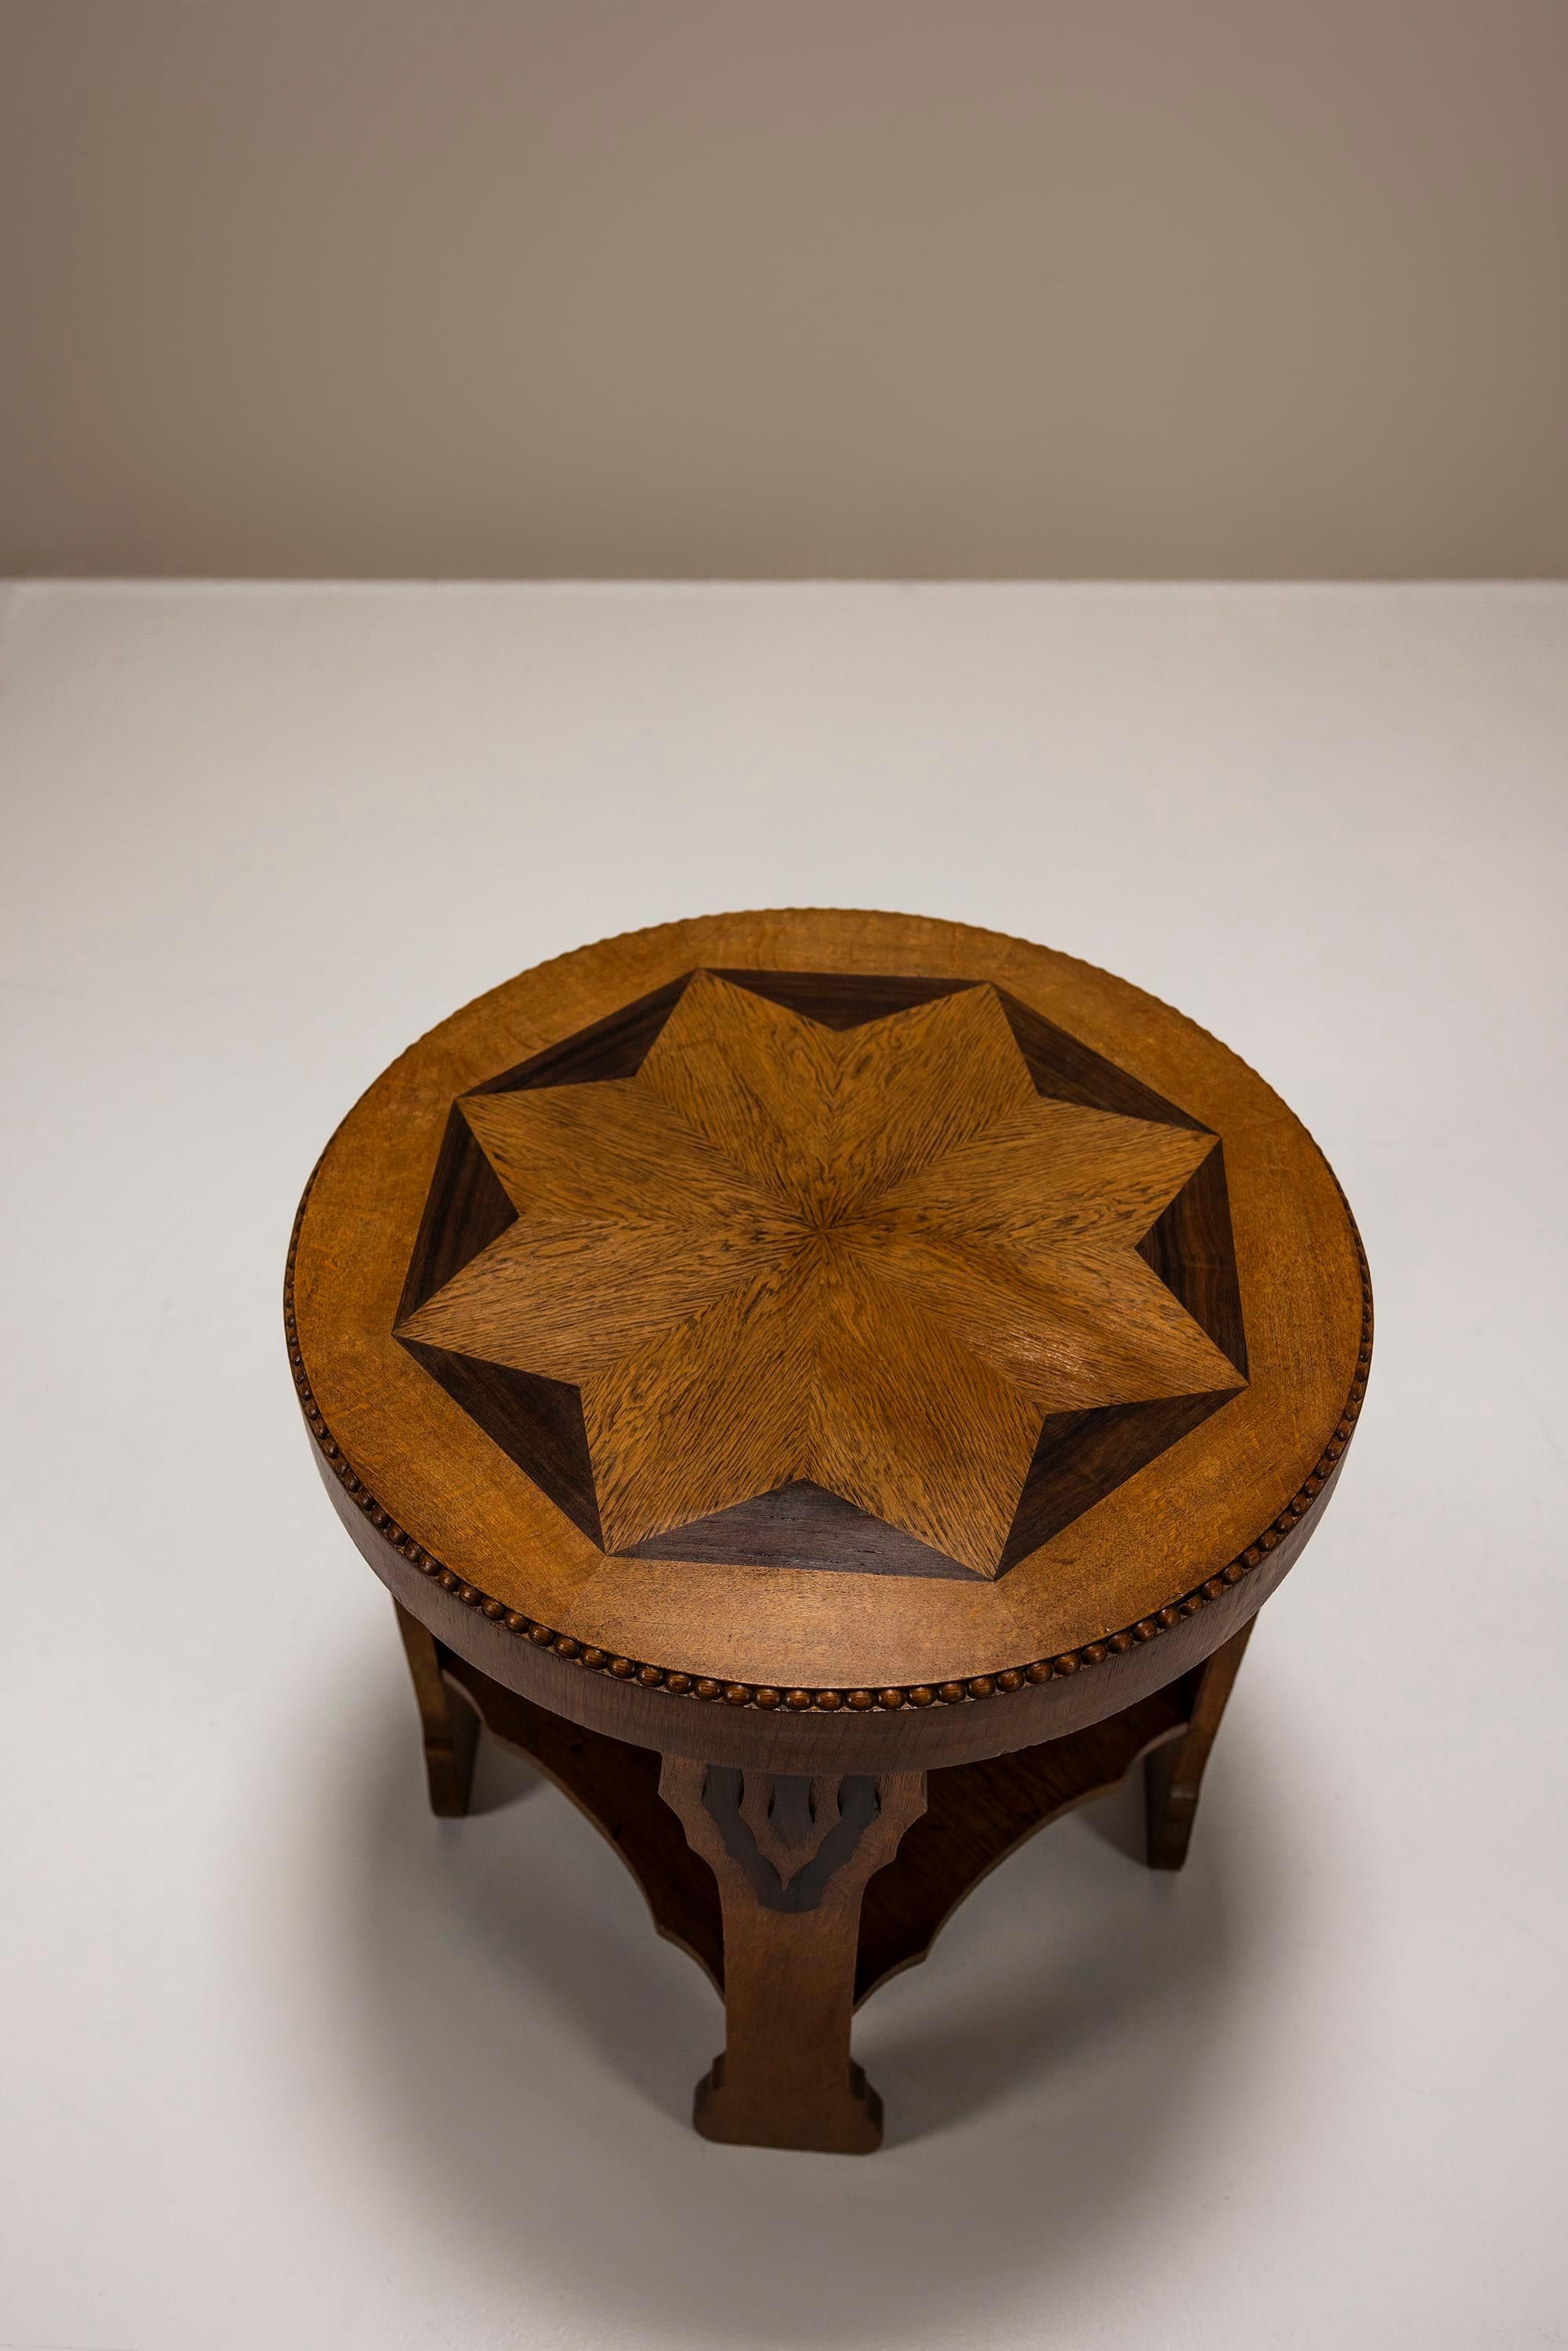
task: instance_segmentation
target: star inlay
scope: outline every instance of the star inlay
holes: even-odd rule
[[[996,988],[978,985],[848,1027],[830,1027],[753,989],[702,971],[687,980],[632,1076],[467,1094],[456,1109],[516,1217],[398,1322],[405,1343],[577,1391],[604,1548],[681,1555],[677,1530],[800,1485],[832,1496],[972,1574],[1000,1570],[1037,1454],[1052,1432],[1103,1426],[1120,1408],[1197,1399],[1206,1412],[1242,1384],[1235,1364],[1150,1261],[1146,1238],[1218,1146],[1208,1131],[1042,1094]]]

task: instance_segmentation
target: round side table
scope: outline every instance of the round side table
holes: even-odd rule
[[[724,1992],[727,2045],[696,2092],[695,2126],[718,2140],[850,2153],[878,2145],[881,2103],[849,2054],[852,2007],[921,1956],[967,1890],[1033,1830],[1143,1764],[1151,1866],[1181,1865],[1208,1753],[1255,1615],[1317,1525],[1355,1426],[1371,1358],[1371,1289],[1347,1204],[1312,1139],[1271,1090],[1216,1040],[1137,988],[1058,953],[978,929],[888,914],[744,913],[649,928],[543,964],[460,1010],[401,1057],[348,1114],[310,1178],[289,1250],[285,1319],[294,1379],[329,1495],[394,1600],[418,1698],[434,1809],[465,1812],[479,1721],[526,1752],[615,1844],[654,1915]]]

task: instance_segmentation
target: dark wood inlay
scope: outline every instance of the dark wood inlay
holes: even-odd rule
[[[800,1480],[641,1543],[618,1555],[642,1557],[970,1580],[971,1570],[809,1480]]]
[[[692,977],[688,972],[541,1051],[471,1091],[481,1095],[532,1089],[633,1077]]]
[[[1239,1390],[1231,1389],[1049,1416],[1044,1423],[998,1571],[1002,1573],[1039,1548],[1136,1472],[1197,1427]]]
[[[412,1314],[515,1221],[517,1213],[456,1103],[452,1105],[395,1319],[400,1322]]]
[[[1247,1626],[1318,1527],[1362,1410],[1373,1343],[1370,1289],[1352,1222],[1320,1154],[1264,1083],[1190,1021],[1074,959],[948,924],[809,910],[714,918],[620,937],[524,976],[442,1024],[372,1085],[329,1144],[290,1241],[283,1311],[291,1375],[332,1505],[402,1606],[436,1809],[462,1809],[473,1735],[465,1658],[507,1685],[489,1703],[632,1863],[664,1927],[726,1983],[726,2049],[697,2095],[698,2128],[725,2142],[858,2152],[876,2144],[878,2103],[850,2056],[850,2000],[922,1955],[958,1895],[1034,1826],[1147,1755],[1149,1858],[1168,1869],[1184,1853],[1204,1761]],[[610,1555],[805,1484],[990,1577],[1009,1541],[1048,1533],[1066,1483],[1092,1515],[1051,1540],[998,1599],[979,1583],[863,1580]],[[712,975],[784,963],[808,973],[974,974],[975,983],[866,1018],[863,987],[802,1008]],[[842,1829],[843,1775],[875,1773],[881,1806],[810,1910],[771,1907]],[[599,1543],[570,1524],[482,1424],[521,1450],[554,1447],[556,1492],[599,1520]],[[454,1093],[489,1072],[503,1081],[460,1107],[514,1218],[448,1122]],[[1092,1499],[1141,1456],[1155,1399],[1172,1408],[1168,1457]],[[1260,1375],[1238,1412],[1216,1404],[1242,1377],[1241,1306]],[[588,1019],[641,1005],[643,1014],[560,1051]],[[730,1811],[716,1766],[741,1772],[727,1843],[710,1802]],[[1242,1294],[1232,1286],[1222,1223],[1233,1207]],[[998,988],[1051,1014],[1014,1027]],[[1182,1674],[1186,1695],[1150,1708],[1147,1693]],[[930,1832],[898,1857],[925,1803],[933,1772]],[[647,1043],[674,973],[692,975]],[[560,1713],[527,1722],[506,1692]],[[837,1514],[794,1494],[780,1515]]]
[[[840,1032],[974,987],[977,983],[965,978],[930,978],[902,976],[771,971],[749,969],[715,969],[712,975]]]
[[[1039,1093],[1103,1112],[1207,1133],[1201,1123],[999,987],[997,993]]]
[[[616,1556],[950,1579],[1003,1573],[1213,1413],[1247,1364],[1221,1151],[1207,1128],[1002,990],[965,980],[736,969],[685,973],[477,1089],[452,1109],[406,1282],[396,1336],[574,1523]],[[895,1430],[874,1400],[894,1361],[907,1400]]]
[[[1245,1378],[1248,1374],[1248,1357],[1222,1147],[1218,1142],[1138,1245],[1138,1252]]]
[[[580,1395],[574,1385],[402,1337],[400,1343],[495,1442],[593,1542],[603,1546],[591,1460],[585,1432]]]

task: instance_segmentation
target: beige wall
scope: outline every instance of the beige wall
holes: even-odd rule
[[[0,569],[24,572],[361,575],[1468,576],[1563,574],[1568,556],[1568,0],[0,0]]]

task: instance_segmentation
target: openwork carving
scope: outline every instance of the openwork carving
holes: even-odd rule
[[[875,1777],[857,1774],[841,1779],[758,1774],[710,1764],[706,1771],[702,1803],[717,1826],[727,1852],[744,1873],[758,1900],[766,1907],[790,1913],[815,1908],[829,1881],[848,1861],[881,1810]]]
[[[396,1321],[396,1338],[592,1541],[619,1554],[961,1578],[1000,1575],[1214,1412],[1246,1383],[1247,1354],[1219,1140],[1183,1111],[989,983],[775,972],[706,971],[685,975],[454,1103]]]

